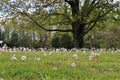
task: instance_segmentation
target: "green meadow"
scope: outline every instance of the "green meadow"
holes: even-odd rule
[[[56,51],[32,51],[30,52],[0,52],[0,80],[120,80],[120,52],[110,51],[96,51],[94,52],[99,53],[99,58],[98,62],[91,61],[89,60],[89,56],[91,51],[87,51],[83,53],[82,51],[71,51],[66,52],[62,51],[54,52]],[[16,55],[17,60],[13,60],[12,57],[15,53]],[[27,56],[25,60],[21,60],[22,55],[23,56]],[[77,55],[77,58],[76,58],[72,55]]]

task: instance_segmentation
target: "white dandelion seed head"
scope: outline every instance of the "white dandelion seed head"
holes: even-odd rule
[[[42,55],[47,56],[47,54],[45,53]]]
[[[72,68],[73,67],[76,67],[76,63],[71,63]]]
[[[51,55],[53,53],[51,52],[48,54]]]
[[[90,61],[92,61],[93,56],[90,55],[89,58]]]
[[[77,60],[78,56],[77,54],[73,54],[73,58],[76,58]]]
[[[22,61],[23,59],[23,61],[27,59],[27,58],[24,54],[21,58]]]
[[[84,50],[83,53],[84,54],[87,52]]]
[[[91,52],[89,56],[89,60],[91,61],[99,56],[99,54],[97,53]]]
[[[14,54],[11,59],[13,60],[17,60],[16,54]]]

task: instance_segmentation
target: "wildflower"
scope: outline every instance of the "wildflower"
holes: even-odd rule
[[[24,54],[21,58],[21,60],[24,60],[22,61],[26,60],[26,56]]]
[[[76,63],[71,63],[72,68],[73,67],[76,67]]]
[[[58,53],[60,50],[61,49],[56,49],[56,53]]]
[[[47,56],[47,54],[45,53],[42,55]]]
[[[13,60],[17,60],[16,54],[14,54],[11,59]]]
[[[86,51],[84,49],[83,54],[86,54]]]
[[[78,59],[78,55],[77,54],[73,54],[73,57],[77,59]]]
[[[64,52],[67,52],[67,49],[63,49]]]
[[[89,58],[90,61],[98,62],[99,58],[99,54],[97,53],[91,52]]]
[[[48,54],[51,55],[53,53],[51,52]]]

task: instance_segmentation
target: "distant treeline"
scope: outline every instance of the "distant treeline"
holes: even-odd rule
[[[44,32],[43,36],[42,37],[38,34],[34,32],[30,32],[22,31],[23,32],[15,31],[9,32],[0,30],[0,41],[3,41],[0,46],[4,46],[2,45],[5,44],[9,47],[13,48],[14,47],[21,47],[38,48],[42,47],[45,48],[61,48],[63,47],[69,49],[73,48],[73,42],[72,35],[69,33],[58,33],[60,32],[50,33]],[[94,31],[85,36],[84,41],[85,42],[84,47],[89,48],[114,48],[112,47],[116,48],[120,48],[120,27],[116,27],[118,28],[112,28],[107,31]]]

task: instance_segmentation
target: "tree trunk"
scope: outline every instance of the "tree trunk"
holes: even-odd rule
[[[84,34],[85,24],[83,23],[84,19],[82,17],[80,18],[77,16],[80,15],[79,10],[79,0],[75,0],[68,3],[71,5],[72,12],[72,16],[74,21],[72,23],[73,37],[73,41],[75,49],[76,48],[82,48],[84,45]]]
[[[73,39],[74,47],[76,48],[80,48],[84,47],[84,31],[85,25],[84,24],[80,24],[80,23],[76,21],[77,22],[73,22],[72,26],[73,30]]]

